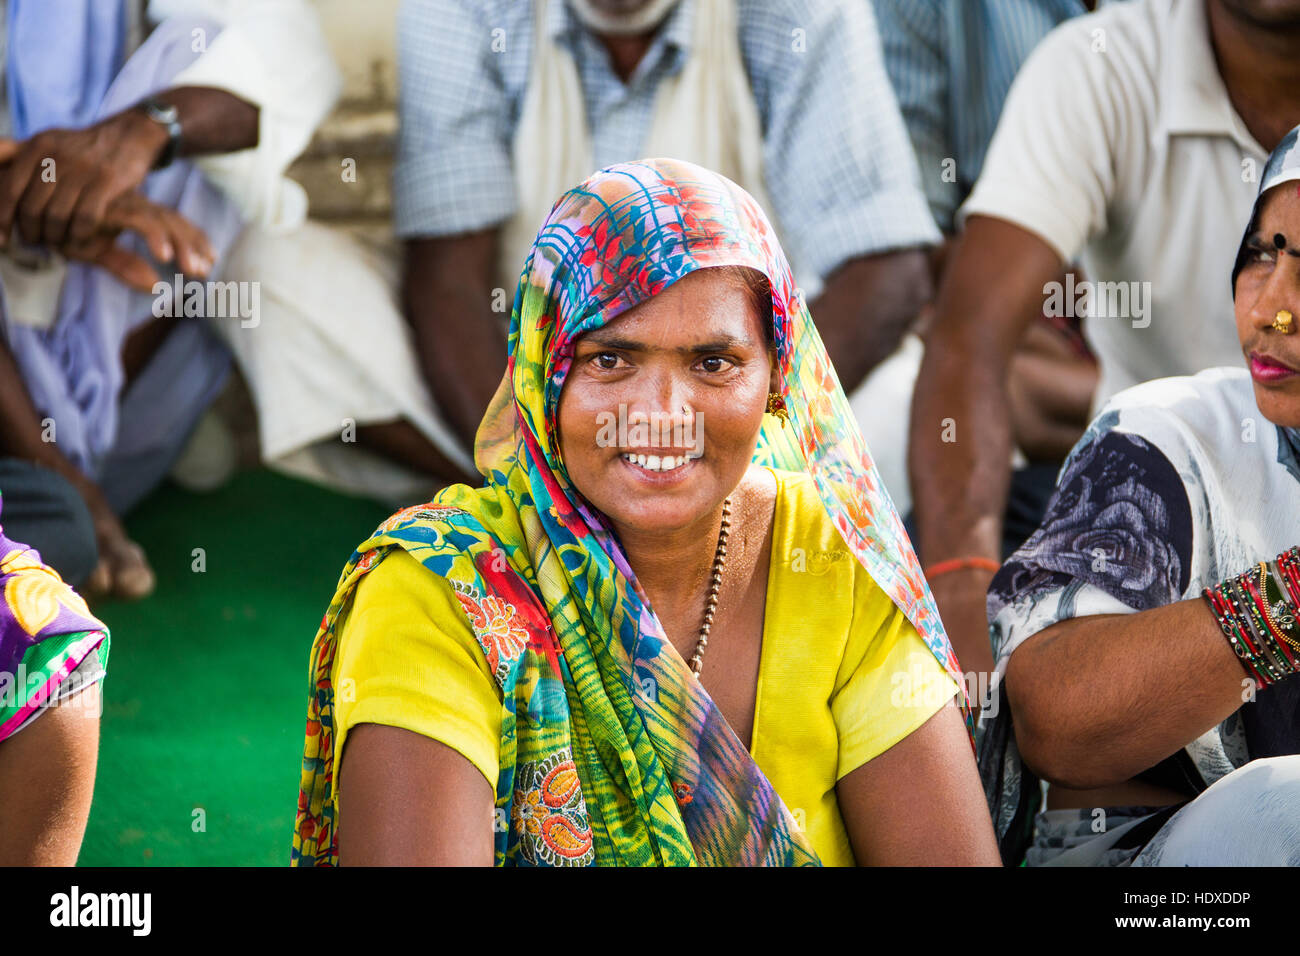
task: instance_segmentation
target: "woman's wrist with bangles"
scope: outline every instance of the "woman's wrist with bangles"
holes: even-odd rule
[[[1300,671],[1300,623],[1297,619],[1297,608],[1300,604],[1300,548],[1290,548],[1272,561],[1261,562],[1243,573],[1227,579],[1215,587],[1205,589],[1202,595],[1214,614],[1226,639],[1248,674],[1261,689]]]

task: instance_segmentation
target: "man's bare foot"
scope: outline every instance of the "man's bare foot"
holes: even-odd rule
[[[78,475],[74,482],[91,512],[99,554],[98,561],[85,586],[86,595],[93,597],[111,596],[127,600],[135,600],[148,596],[154,590],[156,579],[142,548],[130,539],[124,527],[109,506],[97,486]]]
[[[91,596],[112,596],[127,600],[136,600],[147,596],[153,592],[157,580],[142,548],[128,537],[119,522],[116,529],[102,530],[97,520],[97,538],[99,550],[99,562],[87,581],[87,590]]]

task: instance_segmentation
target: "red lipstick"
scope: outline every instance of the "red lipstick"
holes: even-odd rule
[[[1266,354],[1256,352],[1252,352],[1249,357],[1249,366],[1251,374],[1255,381],[1265,384],[1275,383],[1299,374],[1297,370]]]

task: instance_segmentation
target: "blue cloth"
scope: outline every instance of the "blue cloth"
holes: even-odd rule
[[[762,125],[764,184],[775,210],[786,252],[823,278],[846,260],[862,255],[937,242],[940,238],[927,209],[911,147],[886,74],[873,16],[847,18],[845,11],[867,0],[737,0],[740,48]],[[401,123],[394,177],[396,231],[402,236],[440,236],[486,228],[506,221],[516,209],[510,149],[532,61],[533,0],[404,0],[397,25]],[[668,17],[626,87],[611,68],[607,51],[561,1],[549,4],[547,32],[571,51],[582,85],[593,148],[593,169],[641,158],[658,84],[684,67],[690,47],[695,0],[683,0]],[[804,30],[805,52],[796,52],[797,30]],[[506,43],[502,52],[492,50],[499,37]]]
[[[38,413],[54,422],[54,437],[60,451],[84,473],[98,482],[110,505],[118,512],[126,511],[161,481],[178,455],[190,431],[224,384],[230,362],[228,350],[200,318],[181,318],[150,361],[126,390],[120,352],[129,333],[152,318],[153,295],[132,291],[104,271],[81,263],[71,263],[61,291],[56,321],[51,329],[39,329],[8,321],[0,294],[0,323]],[[44,81],[48,68],[39,56],[21,56],[22,66],[10,59],[9,94],[11,103],[24,103],[26,127],[40,129],[40,117],[82,117],[83,125],[118,112],[167,87],[171,79],[200,55],[192,49],[191,31],[200,25],[213,38],[221,27],[209,21],[169,20],[160,25],[114,78],[88,118],[82,115],[84,96],[71,87],[62,107],[49,94],[31,95],[29,85]],[[148,176],[141,190],[151,201],[173,208],[204,230],[218,256],[217,275],[225,252],[243,227],[236,206],[188,162],[180,162]],[[148,254],[137,237],[125,237],[139,253]],[[70,50],[57,45],[56,56],[74,56]],[[102,38],[82,35],[92,47]],[[56,30],[33,42],[45,42]],[[159,271],[170,281],[166,266]]]
[[[979,174],[1011,83],[1024,60],[1046,34],[1065,20],[1087,13],[1083,0],[874,0],[888,73],[915,148],[926,193],[935,220],[943,231],[952,232],[955,212],[971,190]]]
[[[125,11],[124,4],[102,0],[7,0],[7,88],[14,138],[21,140],[50,127],[84,127],[93,120],[121,64],[125,34]]]

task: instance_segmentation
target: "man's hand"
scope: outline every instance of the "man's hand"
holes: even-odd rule
[[[57,247],[68,241],[87,242],[101,229],[113,201],[140,186],[167,143],[166,131],[137,110],[126,110],[83,129],[50,129],[21,142],[0,139],[0,237],[0,246],[7,242],[15,223],[23,239],[30,244]]]
[[[167,146],[167,131],[134,106],[84,128],[46,130],[22,142],[0,139],[0,247],[7,243],[15,223],[27,243],[56,247],[67,241],[89,242],[102,227],[113,202],[140,186]],[[183,87],[166,90],[155,98],[177,109],[184,134],[177,155],[190,156],[230,152],[256,147],[259,141],[259,107],[223,90],[200,87]]]
[[[116,199],[106,212],[99,232],[86,242],[70,241],[57,248],[67,258],[92,263],[105,269],[131,288],[149,293],[160,276],[145,258],[115,243],[122,232],[135,232],[142,237],[155,260],[161,263],[173,262],[187,275],[208,276],[216,257],[204,233],[173,209],[153,203],[138,193],[129,192]]]

